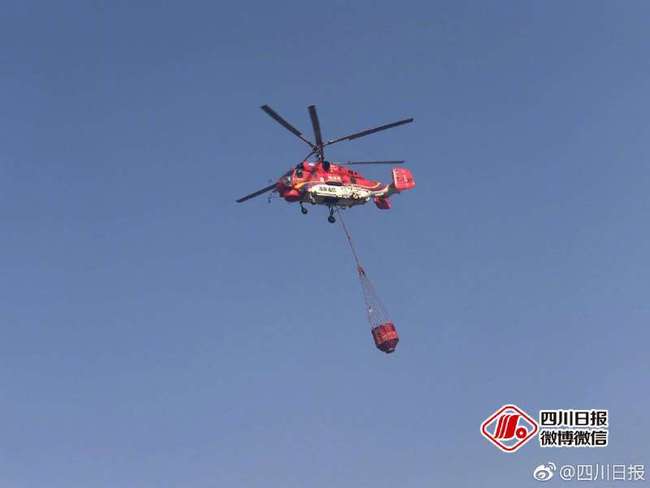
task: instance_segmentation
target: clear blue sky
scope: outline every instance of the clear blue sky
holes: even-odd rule
[[[529,473],[540,462],[650,463],[649,446],[650,197],[649,3],[641,1],[307,2],[130,2],[120,1],[4,2],[0,28],[0,327],[0,413],[0,487],[328,487],[536,486]],[[406,159],[418,185],[415,191],[395,197],[391,212],[368,206],[346,212],[363,260],[403,339],[393,356],[373,349],[350,254],[339,227],[328,224],[322,208],[302,217],[296,206],[261,198],[237,206],[235,198],[265,185],[303,157],[304,146],[257,108],[266,102],[307,132],[307,104],[317,104],[326,138],[412,115],[416,123],[335,147],[329,155],[342,159]],[[479,435],[479,425],[488,414],[510,401],[535,414],[541,408],[609,408],[611,417],[611,446],[603,450],[543,450],[533,443],[512,456],[499,452]],[[388,180],[389,167],[368,168],[367,176]]]

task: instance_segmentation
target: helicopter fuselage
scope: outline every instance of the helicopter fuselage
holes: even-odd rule
[[[279,179],[277,183],[276,190],[280,196],[289,202],[296,202],[333,207],[350,207],[367,203],[372,199],[379,201],[378,208],[390,208],[384,201],[391,192],[391,185],[368,179],[352,169],[334,163],[312,162],[305,161]],[[403,172],[402,168],[397,168]]]

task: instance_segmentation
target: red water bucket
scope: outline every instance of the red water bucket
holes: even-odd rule
[[[386,353],[392,353],[395,349],[399,341],[399,337],[394,324],[390,322],[387,322],[372,328],[372,333],[375,344],[378,349]]]

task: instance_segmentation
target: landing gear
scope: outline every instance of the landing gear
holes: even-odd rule
[[[304,216],[305,215],[308,213],[308,209],[306,209],[302,204],[300,206],[301,212]]]
[[[330,207],[330,214],[328,218],[328,222],[333,223],[337,222],[336,221],[336,219],[334,216],[334,208]]]

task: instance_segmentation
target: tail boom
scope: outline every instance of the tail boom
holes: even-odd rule
[[[389,199],[391,195],[412,189],[416,186],[414,178],[409,169],[395,167],[392,171],[392,177],[393,181],[388,185],[386,185],[382,191],[375,194],[374,198],[374,202],[379,209],[386,210],[391,209],[391,203]]]

